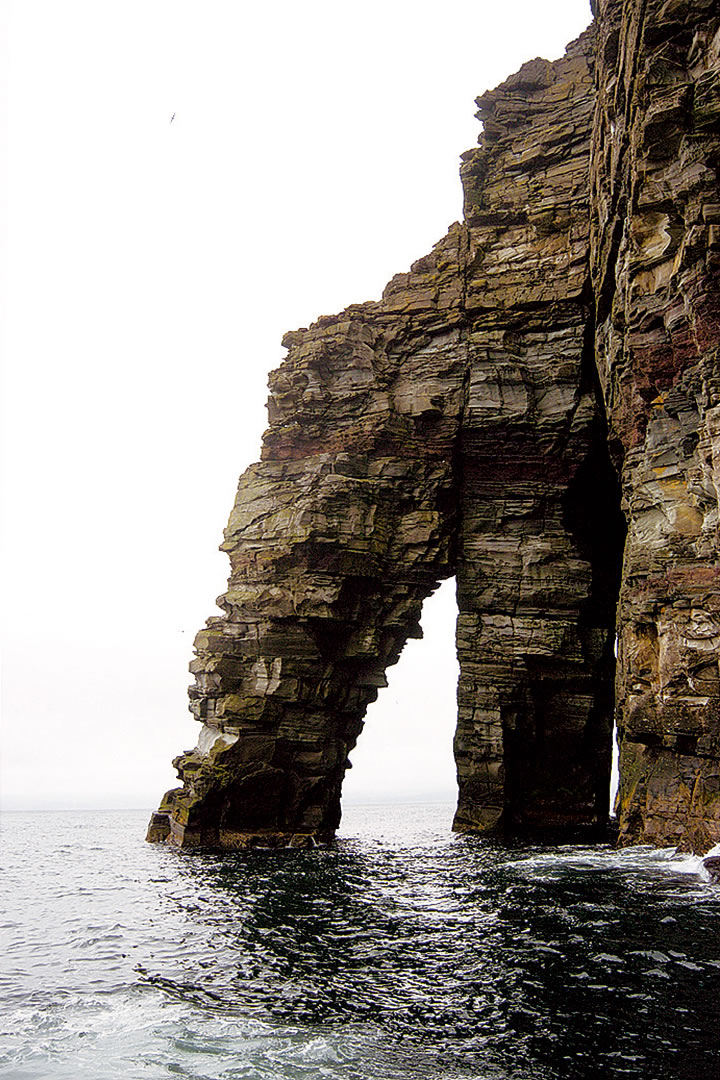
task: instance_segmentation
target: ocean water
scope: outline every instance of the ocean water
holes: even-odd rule
[[[607,848],[512,846],[450,834],[451,805],[348,807],[336,846],[326,850],[187,855],[143,842],[147,812],[7,813],[2,824],[2,989],[0,1005],[0,1076],[19,1080],[192,1078],[196,1080],[571,1080],[612,1077],[677,1080],[720,1077],[720,889],[702,878],[699,861],[642,848],[619,853]]]

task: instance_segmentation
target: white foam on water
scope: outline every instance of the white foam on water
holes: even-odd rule
[[[720,855],[720,843],[703,856],[681,853],[675,847],[657,848],[647,845],[641,845],[620,849],[598,848],[574,846],[562,847],[546,852],[535,852],[509,864],[522,871],[530,871],[533,878],[550,882],[559,879],[566,869],[594,872],[605,870],[635,871],[644,872],[658,870],[673,875],[697,879],[698,884],[711,884],[711,878],[704,866],[704,858]]]
[[[45,1023],[29,1028],[27,1011],[18,1012],[15,1045],[7,1045],[8,1057],[0,1059],[0,1074],[19,1080],[75,1080],[78,1075],[101,1078],[141,1075],[154,1080],[174,1075],[218,1078],[280,1078],[286,1076],[336,1077],[351,1058],[343,1049],[344,1035],[336,1033],[334,1037],[291,1025],[275,1025],[245,1015],[223,1015],[222,1011],[191,1007],[185,1002],[171,1002],[153,990],[143,989],[92,997],[88,995],[85,1002],[47,1004],[38,1015]]]
[[[697,876],[702,882],[711,883],[711,877],[704,865],[704,858],[720,855],[720,843],[711,849],[703,856],[677,853],[677,849],[673,849],[673,856],[667,866],[675,873]]]

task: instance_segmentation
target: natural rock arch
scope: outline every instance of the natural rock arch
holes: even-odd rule
[[[593,830],[607,821],[614,695],[616,602],[621,593],[618,711],[621,739],[620,837],[705,845],[720,839],[717,644],[720,640],[717,565],[717,400],[718,290],[713,280],[717,180],[697,157],[718,152],[716,23],[710,6],[682,2],[624,5],[606,0],[593,27],[555,64],[536,59],[478,102],[484,127],[480,148],[463,155],[464,217],[429,254],[390,282],[382,297],[285,336],[289,356],[270,379],[269,421],[261,461],[242,476],[225,537],[232,570],[222,610],[197,637],[191,708],[203,725],[198,747],[175,761],[184,786],[166,794],[148,838],[222,847],[330,839],[339,821],[342,778],[367,708],[407,639],[417,633],[421,603],[441,579],[457,574],[459,686],[455,747],[459,792],[455,828],[476,831]],[[695,108],[680,107],[677,85],[693,87]],[[621,588],[619,583],[626,517],[630,526]],[[679,223],[695,230],[693,244],[683,243]]]

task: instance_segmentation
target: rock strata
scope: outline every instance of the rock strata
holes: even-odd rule
[[[718,564],[718,493],[720,489],[720,191],[720,13],[714,0],[656,0],[627,4],[600,3],[597,52],[598,88],[592,157],[592,271],[596,321],[596,357],[609,427],[609,444],[622,481],[623,508],[628,528],[618,615],[619,655],[617,710],[621,776],[618,806],[621,843],[674,844],[704,852],[720,839],[720,686],[717,675],[720,640],[720,568]]]
[[[232,568],[221,610],[197,636],[190,707],[202,726],[197,747],[174,760],[183,786],[166,794],[147,836],[185,846],[305,845],[330,839],[339,823],[341,784],[367,709],[409,637],[418,636],[421,604],[443,578],[457,576],[459,685],[455,752],[458,774],[457,830],[588,836],[607,824],[613,713],[617,709],[621,753],[620,842],[677,843],[704,851],[720,839],[718,676],[720,633],[717,556],[719,414],[718,321],[718,20],[710,3],[607,1],[590,29],[555,63],[535,59],[478,102],[483,131],[478,148],[463,155],[464,217],[429,254],[390,282],[380,301],[354,306],[285,337],[288,358],[270,377],[269,421],[260,462],[243,474],[223,542]],[[614,649],[618,599],[619,657],[616,678]]]
[[[592,358],[587,338],[588,164],[593,98],[590,62],[592,35],[587,34],[556,64],[533,60],[496,90],[478,99],[484,130],[480,148],[464,158],[465,217],[472,247],[465,304],[468,363],[466,398],[461,427],[457,578],[459,614],[457,640],[460,674],[455,749],[459,787],[456,829],[550,830],[596,826],[607,819],[611,737],[614,606],[601,591],[600,578],[607,568],[611,579],[618,574],[623,531],[595,393]]]

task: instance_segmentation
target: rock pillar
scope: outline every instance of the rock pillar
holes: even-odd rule
[[[615,478],[607,456],[594,369],[588,282],[588,165],[593,102],[592,33],[584,35],[559,62],[532,61],[498,88],[478,100],[484,131],[480,149],[464,156],[465,212],[473,251],[466,300],[469,377],[462,429],[458,579],[459,714],[455,746],[460,789],[455,828],[477,830],[501,827],[512,832],[601,828],[607,822],[611,762],[614,611],[624,530]]]

